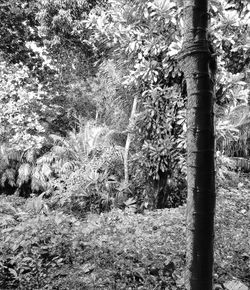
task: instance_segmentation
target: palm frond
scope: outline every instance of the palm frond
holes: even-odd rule
[[[48,153],[38,158],[36,162],[37,165],[40,165],[44,163],[52,164],[50,163],[54,162],[55,158],[52,154]]]
[[[4,186],[5,186],[6,183],[10,185],[11,186],[16,186],[16,170],[12,168],[8,168],[2,173],[1,180],[1,185]]]
[[[67,152],[69,149],[63,146],[57,145],[55,145],[52,147],[51,154],[53,154],[60,158],[60,157],[65,156],[66,153],[67,155]]]
[[[31,165],[28,163],[25,163],[21,164],[18,170],[17,186],[18,184],[19,188],[24,182],[28,182],[31,177],[32,169]]]
[[[233,125],[228,122],[230,121],[219,121],[216,127],[217,140],[217,144],[222,144],[224,147],[232,141],[236,141],[239,140],[239,133],[240,135],[239,129],[238,129]]]
[[[61,167],[62,169],[64,162],[65,164],[65,160],[63,159],[58,159],[54,161],[55,162],[51,164],[51,166],[54,172],[59,173],[61,172]]]
[[[6,146],[2,145],[0,147],[0,155],[1,161],[2,161],[6,164],[10,163],[9,162],[8,156],[8,152],[6,148]]]
[[[54,134],[50,134],[50,138],[53,140],[54,144],[63,144],[64,142],[64,138],[58,135]]]
[[[223,152],[228,156],[234,156],[245,157],[249,155],[250,149],[249,139],[250,135],[250,107],[245,103],[236,106],[232,109],[224,120],[220,120],[216,126],[217,132],[217,149]]]
[[[37,167],[33,168],[31,180],[31,187],[32,191],[38,191],[42,190],[42,191],[47,189],[48,185],[48,182],[41,170],[41,167],[39,166],[35,166]]]
[[[12,150],[14,149],[8,151],[8,159],[9,161],[13,161],[22,162],[23,157],[24,155],[24,151],[20,150]]]
[[[246,104],[242,104],[233,108],[229,114],[228,118],[230,121],[230,123],[237,127],[238,126],[243,123],[246,118],[249,117],[250,111],[250,107]]]
[[[250,159],[246,158],[238,157],[234,157],[236,158],[232,158],[236,161],[236,167],[241,170],[246,172],[250,172]]]
[[[64,174],[67,173],[73,172],[74,171],[78,168],[79,168],[78,164],[74,161],[68,161],[66,162],[65,162],[61,168],[61,171],[60,172]]]
[[[24,159],[25,157],[26,161],[32,164],[34,164],[36,161],[39,151],[37,148],[32,148],[28,150],[24,153]]]
[[[41,167],[41,173],[44,177],[49,178],[51,176],[52,172],[52,170],[50,166],[48,165],[50,164],[44,163],[43,163]]]

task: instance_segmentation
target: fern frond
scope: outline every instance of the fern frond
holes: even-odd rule
[[[228,119],[231,121],[229,122],[235,126],[237,126],[239,125],[244,121],[247,116],[249,116],[250,111],[250,107],[246,104],[242,104],[233,108],[229,114]]]
[[[57,145],[54,145],[52,149],[51,155],[52,154],[54,154],[59,157],[64,156],[66,153],[67,155],[67,150],[69,150],[65,147]]]
[[[49,135],[55,144],[62,144],[64,142],[64,138],[58,135],[54,134],[51,134]]]

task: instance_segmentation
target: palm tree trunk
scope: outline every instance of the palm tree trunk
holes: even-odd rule
[[[188,111],[187,122],[188,129],[187,136],[187,171],[188,189],[187,212],[187,263],[185,283],[186,289],[197,290],[212,290],[213,286],[213,252],[214,230],[215,192],[214,126],[213,102],[214,96],[213,90],[214,70],[210,67],[211,59],[211,53],[207,37],[208,15],[208,0],[186,0],[184,10],[184,39],[182,51],[180,57],[187,85],[188,103],[187,113]]]
[[[132,135],[133,134],[129,131],[133,128],[134,124],[134,116],[136,112],[137,102],[137,95],[135,95],[133,102],[130,118],[129,123],[129,130],[126,141],[124,155],[124,174],[125,184],[128,184],[129,180],[128,159],[129,151]]]

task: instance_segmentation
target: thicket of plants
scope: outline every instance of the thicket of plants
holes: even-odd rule
[[[186,85],[177,58],[181,46],[182,4],[175,1],[146,0],[140,1],[102,1],[13,0],[2,1],[0,15],[2,22],[0,29],[0,176],[1,210],[1,243],[0,286],[9,289],[77,289],[85,287],[128,289],[134,284],[141,289],[164,289],[166,283],[175,289],[182,289],[179,270],[184,262],[182,255],[183,208],[152,212],[146,210],[166,208],[177,208],[185,204],[186,196]],[[244,183],[239,182],[240,171],[250,172],[249,152],[250,148],[249,123],[250,82],[249,60],[249,5],[247,1],[215,0],[210,2],[211,26],[210,36],[217,56],[216,99],[215,112],[218,187],[234,187]],[[231,260],[223,257],[228,237],[221,236],[223,246],[218,258],[232,274],[234,270],[247,281],[247,275],[229,267]],[[159,225],[149,233],[145,228],[150,227],[155,217],[160,223],[169,218],[171,230],[168,239]],[[219,227],[225,222],[226,210],[233,212],[235,203],[219,209]],[[163,259],[170,253],[176,253],[177,258]],[[119,239],[120,234],[129,236],[127,242]],[[157,247],[161,244],[165,246],[163,253]],[[106,281],[102,278],[110,275],[111,279]],[[240,204],[246,203],[237,195]],[[248,245],[242,244],[241,253]],[[231,233],[228,228],[225,235]],[[145,216],[137,215],[146,212]]]
[[[85,219],[80,220],[70,213],[52,209],[49,204],[41,198],[26,199],[14,196],[1,198],[0,216],[1,220],[1,232],[0,241],[1,245],[0,284],[2,289],[80,289],[84,288],[107,289],[184,289],[185,239],[185,207],[152,211],[145,211],[143,215],[134,213],[132,209],[114,209],[108,213],[90,215]],[[249,206],[250,199],[249,192],[250,186],[249,181],[246,189],[231,186],[230,190],[220,189],[218,194],[216,224],[215,271],[215,281],[218,287],[227,281],[237,278],[246,285],[250,287],[249,272],[249,262],[250,252],[248,224]]]
[[[104,178],[103,184],[113,182],[112,188],[123,188],[122,157],[127,136],[130,135],[131,142],[128,161],[130,183],[125,185],[126,196],[135,198],[138,204],[147,199],[151,207],[166,207],[177,206],[185,202],[185,144],[186,124],[185,120],[186,94],[185,83],[176,58],[181,45],[182,6],[170,1],[111,2],[47,1],[10,2],[5,1],[1,13],[5,21],[0,33],[6,44],[1,47],[1,182],[1,191],[8,193],[19,192],[26,197],[32,193],[39,194],[47,190],[58,192],[58,179],[67,184],[67,179],[75,170],[81,173],[85,166],[90,167],[98,176],[102,170],[97,160],[109,155],[112,150],[119,151],[120,155],[110,167],[117,166],[118,176],[107,172],[111,169],[106,168],[106,177],[102,172],[98,179]],[[217,149],[228,156],[245,157],[249,156],[249,85],[249,52],[247,33],[248,23],[248,7],[232,1],[213,1],[210,8],[211,18],[211,36],[218,59],[216,89]],[[138,99],[134,117],[130,115],[134,98]],[[241,161],[245,168],[249,170],[249,163]],[[112,198],[117,194],[111,191]]]

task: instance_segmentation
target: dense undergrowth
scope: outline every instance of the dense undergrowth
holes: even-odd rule
[[[124,210],[114,209],[110,212],[99,214],[89,214],[84,220],[72,214],[67,214],[60,209],[51,209],[48,200],[37,197],[25,199],[15,196],[2,196],[0,208],[1,233],[0,238],[0,289],[169,289],[184,289],[185,241],[185,206],[172,209],[145,211],[141,214],[135,213],[130,207]],[[215,259],[215,282],[221,284],[234,276],[250,287],[250,255],[249,206],[250,202],[249,183],[247,178],[228,188],[219,188],[217,199]]]

